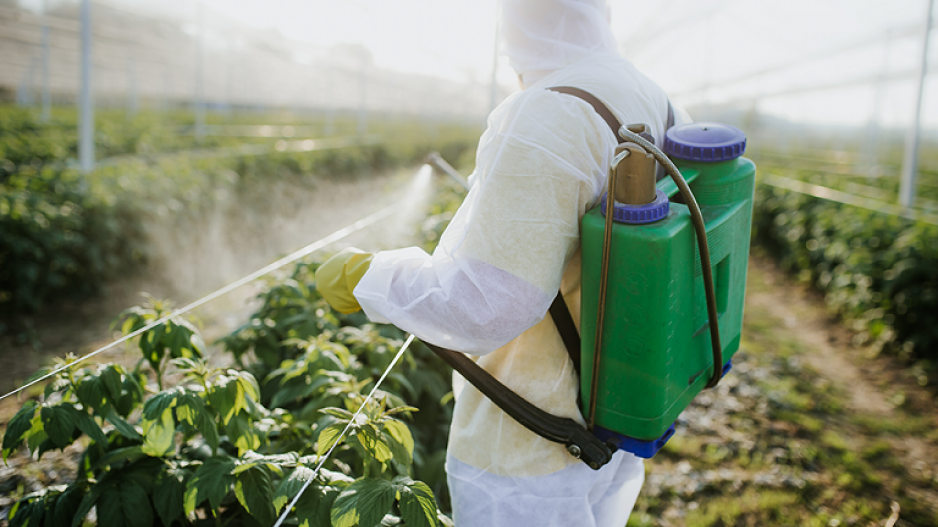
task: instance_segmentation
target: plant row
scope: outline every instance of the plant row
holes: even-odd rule
[[[0,148],[0,163],[13,168],[0,179],[0,288],[0,323],[18,325],[16,318],[39,310],[47,299],[72,296],[83,297],[94,293],[109,279],[133,271],[146,263],[149,253],[146,224],[159,210],[196,215],[220,195],[258,195],[273,179],[338,177],[361,177],[404,164],[412,164],[434,148],[453,160],[472,147],[477,132],[469,127],[453,125],[439,129],[434,137],[419,127],[402,123],[400,128],[410,132],[397,135],[392,142],[310,152],[279,152],[272,148],[268,154],[221,158],[206,158],[182,155],[104,166],[87,175],[61,164],[48,163],[40,156],[27,163]],[[0,142],[7,141],[9,134],[3,132]]]
[[[272,525],[302,487],[309,486],[288,514],[287,525],[350,527],[384,525],[432,526],[452,523],[440,510],[448,504],[443,463],[452,407],[448,368],[417,340],[391,371],[371,402],[363,406],[365,395],[391,363],[406,336],[398,328],[370,324],[362,314],[342,315],[332,310],[316,291],[313,278],[317,263],[300,263],[289,273],[271,279],[259,297],[260,306],[243,325],[217,343],[230,355],[230,368],[211,368],[203,358],[205,347],[193,320],[179,318],[144,333],[135,344],[142,357],[133,370],[113,364],[69,368],[52,379],[41,395],[27,401],[8,424],[2,445],[4,460],[25,446],[39,462],[44,453],[79,442],[85,446],[76,481],[25,495],[9,510],[10,526],[83,525],[93,510],[98,526]],[[147,305],[125,311],[117,324],[126,335],[169,313],[170,305],[151,299]],[[442,194],[423,229],[428,245],[451,213],[459,195],[450,190]]]
[[[848,322],[856,334],[856,343],[891,352],[912,363],[921,385],[935,381],[938,368],[938,226],[821,199],[763,184],[757,185],[753,223],[753,240],[780,262],[781,266],[824,293],[828,308]]]

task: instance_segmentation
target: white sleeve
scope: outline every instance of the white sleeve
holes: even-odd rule
[[[375,322],[390,322],[428,342],[467,353],[484,354],[501,347],[541,320],[558,292],[564,269],[579,245],[579,221],[589,205],[596,202],[605,184],[607,166],[615,144],[612,132],[590,106],[578,99],[545,90],[510,98],[494,112],[480,142],[470,193],[449,224],[432,256],[415,247],[378,253],[353,293],[366,313]]]

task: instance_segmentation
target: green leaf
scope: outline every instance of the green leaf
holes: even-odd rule
[[[170,356],[174,358],[191,357],[193,354],[190,348],[189,339],[192,333],[185,326],[174,325],[170,330],[165,340],[170,348]]]
[[[273,489],[270,474],[267,469],[260,466],[254,466],[238,474],[235,483],[235,493],[238,500],[251,515],[263,525],[273,524],[275,511],[272,503]]]
[[[343,420],[348,421],[352,419],[354,414],[348,410],[332,407],[320,409],[320,412],[324,414],[330,415],[339,419]]]
[[[394,458],[400,463],[407,465],[411,465],[413,458],[414,441],[411,432],[405,423],[392,419],[388,419],[383,422],[384,430],[386,437],[390,436],[388,443]]]
[[[246,471],[258,466],[258,462],[243,462],[244,459],[247,459],[253,457],[249,454],[254,454],[254,452],[249,452],[242,457],[242,463],[237,466],[231,473],[236,476],[242,472]]]
[[[296,507],[296,515],[300,527],[315,527],[328,526],[332,525],[330,516],[333,505],[340,493],[339,490],[333,487],[311,484],[297,502]]]
[[[55,443],[50,440],[51,439],[47,439],[38,445],[37,454],[36,453],[37,460],[41,460],[44,453],[58,448]]]
[[[93,417],[83,412],[76,410],[76,426],[93,440],[102,448],[107,448],[108,444],[108,439]]]
[[[144,408],[143,417],[148,420],[155,420],[159,418],[164,414],[165,410],[174,407],[178,398],[185,393],[183,388],[175,387],[161,392],[148,399],[144,404]]]
[[[287,478],[283,478],[280,483],[274,494],[273,501],[274,510],[279,513],[284,506],[298,493],[305,483],[313,477],[313,470],[305,466],[300,465]]]
[[[147,456],[141,446],[131,446],[112,450],[95,462],[93,468],[107,467],[123,461],[133,462]]]
[[[155,486],[153,496],[153,501],[156,510],[164,526],[170,526],[173,521],[184,515],[183,498],[185,488],[182,483],[175,475],[170,472],[162,472]]]
[[[59,497],[56,501],[53,514],[54,524],[58,526],[70,525],[78,512],[81,504],[85,495],[85,491],[80,482],[69,486]]]
[[[77,422],[77,416],[79,412],[69,403],[64,403],[60,405],[52,407],[43,407],[41,411],[41,416],[43,427],[51,442],[58,448],[63,448],[72,442],[73,437]]]
[[[167,322],[150,329],[142,334],[139,341],[139,348],[154,370],[159,370],[160,363],[165,353],[165,349],[163,341],[166,330],[166,325],[172,322]]]
[[[203,408],[196,426],[197,430],[201,433],[207,444],[211,447],[213,454],[217,453],[220,442],[220,438],[217,430],[217,426],[213,415],[207,409]]]
[[[384,463],[393,457],[391,448],[383,434],[378,431],[372,423],[367,423],[357,430],[356,438],[360,444],[380,462]]]
[[[176,403],[176,416],[180,423],[184,421],[193,426],[200,420],[201,415],[205,410],[205,406],[203,400],[197,394],[190,392],[185,392],[178,397]]]
[[[45,500],[41,498],[35,498],[31,499],[23,499],[16,503],[10,512],[10,527],[31,527],[41,525],[43,521],[46,511],[45,504]]]
[[[131,315],[126,318],[123,323],[121,327],[121,332],[124,336],[137,330],[145,325],[144,321],[138,316]],[[126,310],[122,315],[127,312]]]
[[[311,383],[307,384],[301,380],[291,383],[285,385],[281,383],[282,386],[276,393],[270,404],[271,407],[279,407],[284,404],[299,399],[304,399],[321,390],[329,386],[333,383],[333,378],[326,376],[318,376],[313,379]]]
[[[345,423],[335,423],[323,429],[318,437],[317,446],[317,455],[322,456],[326,454],[332,447],[334,443],[340,439],[340,435],[345,428]]]
[[[332,509],[330,516],[333,527],[353,527],[357,525],[364,527],[373,527],[379,524],[385,515],[390,511],[393,504],[398,490],[394,484],[386,480],[368,478],[364,478],[356,481],[339,494]]]
[[[260,400],[260,388],[254,376],[248,372],[233,370],[228,370],[229,374],[233,374],[237,375],[237,381],[240,385],[245,397],[249,398],[255,401]]]
[[[209,393],[209,403],[221,419],[221,424],[226,426],[233,416],[237,414],[244,404],[244,399],[243,390],[237,381],[228,379],[224,384],[214,386]]]
[[[212,509],[217,509],[223,499],[229,491],[234,480],[231,473],[236,466],[235,459],[225,456],[215,456],[205,460],[189,481],[187,485],[184,500],[185,514],[190,514],[203,502],[208,500]]]
[[[28,400],[9,422],[3,438],[2,449],[3,459],[5,463],[9,454],[17,449],[22,444],[25,435],[32,427],[32,421],[37,405],[36,401],[32,400]]]
[[[249,417],[242,411],[227,423],[226,430],[226,434],[239,450],[239,456],[247,451],[259,448],[261,441],[252,425]]]
[[[42,443],[49,441],[48,436],[43,425],[40,412],[40,414],[35,414],[32,420],[32,425],[29,431],[26,435],[26,440],[27,446],[31,452],[35,452]]]
[[[121,397],[122,391],[121,372],[120,374],[119,366],[114,365],[110,365],[101,372],[98,378],[105,388],[112,401],[117,401]]]
[[[405,476],[400,476],[394,479],[395,483],[404,486],[400,490],[400,505],[401,515],[406,525],[410,527],[435,527],[437,523],[437,505],[431,489],[424,482],[411,480]]]
[[[98,484],[91,487],[90,491],[85,494],[71,522],[71,527],[78,527],[82,525],[85,517],[95,505],[100,496],[102,491],[105,487],[105,485]]]
[[[105,418],[109,422],[113,425],[119,434],[128,439],[135,441],[143,441],[143,438],[132,425],[118,415],[114,408],[111,408]]]
[[[97,516],[99,525],[111,527],[151,527],[153,523],[153,511],[147,495],[142,487],[132,481],[122,481],[119,483],[113,484],[103,491],[96,505]]]
[[[107,389],[99,378],[89,376],[84,378],[78,386],[77,394],[82,403],[87,405],[96,413],[101,413],[108,405]]]
[[[175,414],[177,419],[180,424],[185,423],[194,427],[195,423],[199,420],[200,414],[191,406],[180,402],[175,408]]]
[[[388,410],[383,414],[386,416],[390,416],[395,415],[399,413],[410,413],[419,412],[419,408],[414,407],[410,406],[399,406]]]
[[[143,387],[138,380],[135,375],[126,375],[122,383],[122,395],[115,405],[119,415],[125,416],[129,415],[144,398],[144,391]]]
[[[143,420],[143,433],[144,439],[143,452],[154,457],[160,457],[166,454],[174,448],[175,424],[173,417],[172,409],[166,408],[160,416],[158,421],[146,419]]]

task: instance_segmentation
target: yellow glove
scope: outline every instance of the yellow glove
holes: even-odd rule
[[[374,255],[373,253],[366,253],[354,248],[346,248],[335,255],[320,266],[315,273],[315,280],[317,288],[321,295],[334,309],[344,314],[349,314],[362,309],[352,293],[355,288],[369,267]]]

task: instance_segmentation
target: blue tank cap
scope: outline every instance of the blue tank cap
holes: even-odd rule
[[[669,210],[669,200],[666,194],[660,189],[656,189],[656,200],[648,204],[636,205],[629,205],[616,202],[614,206],[613,220],[619,223],[636,224],[642,224],[651,223],[662,219],[668,216]],[[600,210],[604,217],[606,213],[607,194],[603,196],[601,201]]]
[[[685,160],[707,162],[717,162],[728,161],[739,157],[744,153],[746,145],[746,136],[740,129],[726,124],[709,122],[687,124],[673,127],[667,130],[664,143],[664,151],[671,157]]]

